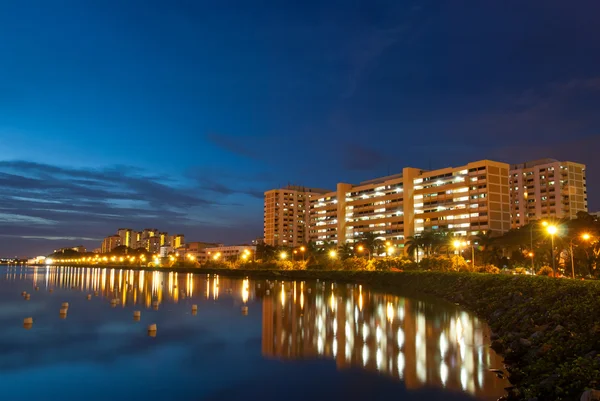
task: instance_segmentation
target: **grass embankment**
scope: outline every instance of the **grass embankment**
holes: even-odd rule
[[[430,294],[461,305],[486,319],[492,330],[492,347],[505,357],[510,381],[514,387],[509,392],[509,399],[546,401],[557,400],[578,400],[585,389],[600,387],[600,282],[582,281],[544,277],[467,273],[352,271],[270,270],[253,270],[190,268],[160,268],[169,271],[220,274],[231,276],[293,280],[317,279],[359,283],[380,290],[408,295],[412,293]]]

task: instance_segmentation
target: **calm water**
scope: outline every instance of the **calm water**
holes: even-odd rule
[[[222,276],[148,272],[98,268],[32,268],[0,266],[0,400],[182,400],[239,400],[243,399],[280,400],[496,400],[508,384],[494,376],[488,369],[502,367],[501,359],[488,347],[488,329],[483,321],[453,305],[435,300],[413,299],[373,292],[359,286],[324,282],[294,282],[230,279]],[[62,319],[59,312],[62,302],[69,302],[68,314]],[[33,327],[26,329],[23,325],[24,317],[34,317]],[[158,324],[155,337],[148,335],[147,325]],[[27,302],[21,295],[22,290],[31,293],[31,299]],[[141,319],[135,322],[132,312],[141,310]],[[198,305],[197,313],[192,313],[192,304]],[[111,306],[111,299],[118,299],[118,305]]]

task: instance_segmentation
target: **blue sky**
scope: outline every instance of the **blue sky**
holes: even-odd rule
[[[91,247],[120,226],[149,227],[185,233],[188,240],[213,240],[229,243],[246,242],[262,234],[262,191],[289,183],[333,188],[338,181],[353,182],[400,171],[403,166],[435,168],[486,158],[515,163],[547,156],[588,163],[590,208],[600,209],[597,173],[600,117],[600,26],[596,24],[600,2],[583,0],[575,7],[559,0],[522,2],[368,1],[213,2],[193,1],[26,1],[0,1],[0,255],[31,255],[80,242]]]

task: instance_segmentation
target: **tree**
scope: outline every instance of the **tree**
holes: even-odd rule
[[[425,244],[423,240],[420,235],[411,236],[406,238],[405,243],[405,247],[409,255],[418,262],[418,253],[419,249],[425,249]]]
[[[487,230],[489,231],[481,232],[481,231],[476,235],[472,239],[474,243],[478,245],[478,249],[481,253],[484,264],[490,263],[490,257],[493,245],[495,240],[492,233],[492,230]]]
[[[383,241],[379,238],[372,232],[364,232],[360,240],[360,244],[373,255],[377,255],[381,253],[384,246]]]
[[[339,247],[338,250],[339,257],[343,260],[345,260],[354,257],[354,250],[352,247],[349,243],[345,243]]]

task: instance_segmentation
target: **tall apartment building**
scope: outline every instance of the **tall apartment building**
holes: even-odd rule
[[[170,237],[170,246],[171,246],[175,249],[182,247],[185,243],[184,236],[183,234],[177,234]]]
[[[264,197],[264,243],[273,246],[298,246],[308,241],[308,212],[311,200],[328,191],[326,190],[308,188],[297,186],[288,186],[281,189],[276,189],[265,192]]]
[[[117,235],[112,235],[114,236],[109,236],[105,238],[104,239],[101,246],[101,252],[104,253],[108,253],[110,252],[114,249],[122,244],[121,236]]]
[[[548,159],[542,159],[511,166],[510,176],[512,228],[516,228],[525,225],[531,221],[550,217],[557,218],[575,218],[578,211],[588,212],[586,180],[586,165],[578,163]]]
[[[134,241],[133,230],[128,228],[122,228],[118,229],[117,234],[121,239],[121,245],[124,245],[128,247],[133,247],[134,245]]]
[[[342,243],[354,243],[368,233],[373,233],[378,237],[397,245],[403,244],[405,238],[426,230],[443,230],[462,236],[475,234],[480,231],[492,230],[499,233],[508,231],[510,227],[509,189],[508,184],[509,164],[483,160],[462,166],[430,171],[413,168],[404,168],[402,174],[394,175],[363,182],[358,185],[339,183],[336,191],[323,194],[311,202],[309,210],[310,240],[320,244],[327,242]]]

